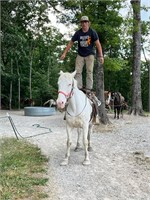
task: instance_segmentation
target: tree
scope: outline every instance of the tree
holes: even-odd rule
[[[133,61],[132,80],[132,105],[129,112],[131,115],[132,111],[134,115],[143,115],[142,101],[141,96],[141,16],[140,9],[141,1],[139,0],[131,0],[131,4],[133,9]]]
[[[1,36],[2,46],[1,68],[0,75],[1,81],[0,96],[4,104],[5,108],[20,108],[20,99],[27,98],[42,98],[40,99],[49,98],[54,98],[50,95],[56,95],[58,72],[60,66],[57,61],[58,58],[59,46],[57,46],[62,44],[61,40],[62,36],[57,29],[50,26],[50,21],[48,18],[48,8],[49,2],[42,1],[38,2],[35,0],[31,1],[2,1],[2,12],[1,23],[2,27]],[[37,93],[37,88],[43,92],[41,93]],[[48,83],[48,78],[50,83],[46,85],[45,82]],[[49,55],[49,48],[52,51]],[[36,75],[40,73],[40,76],[36,76]],[[45,77],[48,75],[47,80]],[[44,79],[43,85],[41,84]]]
[[[59,58],[66,42],[67,44],[66,38],[51,26],[50,19],[48,19],[48,11],[53,7],[56,13],[57,10],[57,19],[67,25],[71,23],[78,25],[81,15],[88,15],[91,22],[91,27],[97,31],[102,45],[105,57],[105,62],[103,66],[99,64],[99,59],[96,57],[94,79],[94,88],[97,92],[97,95],[103,104],[100,109],[101,120],[105,123],[108,123],[107,113],[105,111],[105,102],[103,96],[104,89],[107,90],[119,91],[131,102],[131,89],[132,84],[131,69],[131,56],[133,51],[131,50],[132,38],[132,28],[131,23],[132,19],[131,14],[125,22],[119,14],[119,10],[123,5],[123,1],[119,0],[105,1],[101,0],[89,1],[86,5],[84,0],[80,0],[74,1],[70,0],[40,1],[32,0],[34,1],[2,1],[1,20],[1,50],[0,83],[0,100],[2,97],[2,104],[5,104],[5,108],[9,108],[9,102],[11,102],[10,108],[20,108],[20,99],[27,98],[40,99],[40,102],[45,101],[49,98],[57,98],[57,85],[58,73],[60,69],[71,72],[74,70],[74,63],[76,55],[76,44],[68,53],[68,55],[64,62],[60,62]],[[147,110],[148,88],[148,76],[149,62],[148,58],[146,63],[142,62],[141,71],[141,81],[143,108]],[[149,33],[149,25],[142,22],[142,45],[148,52],[150,44],[146,49],[145,45],[148,41],[146,37]],[[62,7],[61,11],[56,9]],[[62,12],[64,8],[66,12]],[[12,97],[12,101],[10,101],[11,95]]]

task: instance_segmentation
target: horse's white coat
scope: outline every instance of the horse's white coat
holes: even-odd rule
[[[67,102],[68,104],[66,110],[66,120],[67,140],[67,150],[65,158],[61,164],[62,165],[67,165],[70,156],[71,136],[73,128],[78,128],[78,137],[81,137],[80,136],[80,129],[84,130],[83,131],[83,142],[85,150],[85,158],[83,164],[85,165],[89,165],[90,163],[88,149],[90,146],[90,134],[92,131],[92,124],[91,119],[92,107],[91,103],[87,97],[83,92],[78,89],[76,80],[74,78],[76,71],[72,73],[63,73],[61,70],[60,75],[60,76],[58,80],[58,92],[57,105],[58,109],[63,109],[65,106]],[[77,149],[79,145],[79,138],[78,139],[77,144]]]
[[[54,99],[50,99],[43,104],[44,105],[45,105],[49,103],[49,107],[56,106],[56,101]]]

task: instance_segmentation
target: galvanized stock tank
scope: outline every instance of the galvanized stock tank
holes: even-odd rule
[[[47,116],[54,115],[56,112],[56,108],[54,107],[38,107],[34,106],[36,107],[24,107],[24,115],[27,116]]]

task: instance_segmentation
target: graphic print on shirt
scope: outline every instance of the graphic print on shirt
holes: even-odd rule
[[[91,37],[87,35],[88,36],[80,36],[80,46],[83,47],[88,47],[91,43]]]

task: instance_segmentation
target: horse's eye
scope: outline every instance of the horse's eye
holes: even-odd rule
[[[68,86],[71,86],[71,84],[68,84]]]

